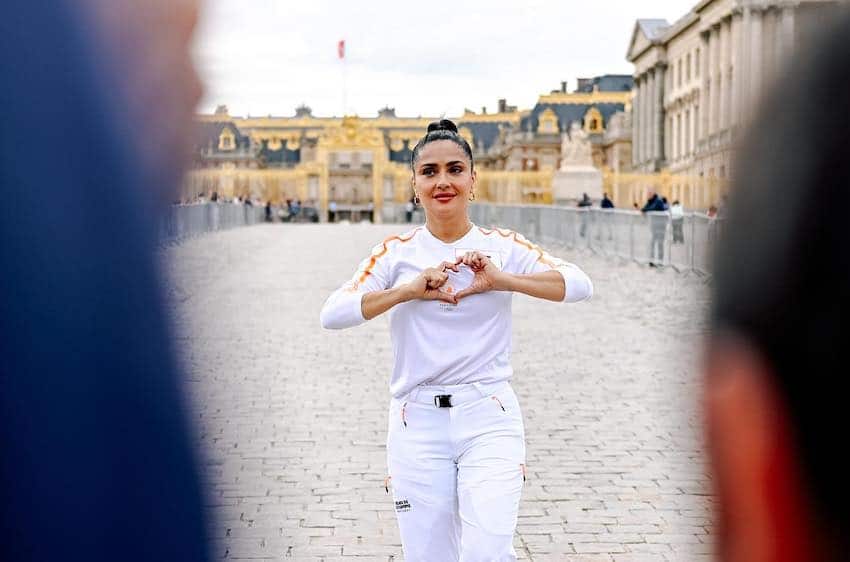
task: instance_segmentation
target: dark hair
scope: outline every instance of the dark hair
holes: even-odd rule
[[[794,434],[790,436],[799,453],[802,473],[820,522],[837,531],[846,530],[850,522],[850,482],[847,478],[848,463],[835,452],[845,427],[846,395],[838,390],[844,378],[847,315],[850,310],[850,234],[836,205],[845,200],[850,178],[850,151],[846,140],[850,130],[850,97],[836,93],[850,91],[850,18],[845,14],[832,29],[818,29],[818,42],[797,52],[766,99],[746,137],[734,174],[727,221],[714,258],[714,289],[711,319],[716,338],[725,332],[745,338],[769,366],[773,382],[787,407]]]
[[[472,150],[468,142],[458,134],[458,129],[455,123],[447,119],[441,119],[440,121],[436,121],[429,124],[425,135],[418,142],[413,149],[411,160],[411,167],[414,168],[420,152],[425,145],[431,142],[441,140],[449,140],[460,146],[470,160],[470,167],[473,168],[474,164]]]

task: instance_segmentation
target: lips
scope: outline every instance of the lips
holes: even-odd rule
[[[434,199],[438,201],[438,202],[445,203],[452,200],[455,196],[454,194],[448,193],[442,193],[434,196]]]

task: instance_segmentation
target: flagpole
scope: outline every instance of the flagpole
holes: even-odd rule
[[[343,39],[338,42],[337,51],[338,49],[338,57],[341,61],[342,83],[342,117],[345,117],[347,102],[347,67],[345,53],[345,40]]]

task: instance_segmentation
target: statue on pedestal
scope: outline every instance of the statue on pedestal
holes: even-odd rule
[[[570,168],[594,166],[593,165],[590,143],[586,134],[579,123],[574,121],[571,125],[569,132],[563,134],[561,148],[561,163],[560,170],[565,171]]]
[[[581,197],[597,200],[602,197],[602,174],[593,164],[591,144],[587,134],[578,122],[572,122],[569,131],[563,135],[561,149],[561,163],[560,168],[553,177],[553,199],[556,204],[572,206]]]

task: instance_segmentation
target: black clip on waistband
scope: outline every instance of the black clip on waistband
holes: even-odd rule
[[[452,407],[451,399],[451,395],[436,395],[434,398],[434,402],[436,407],[443,408],[448,407]]]

